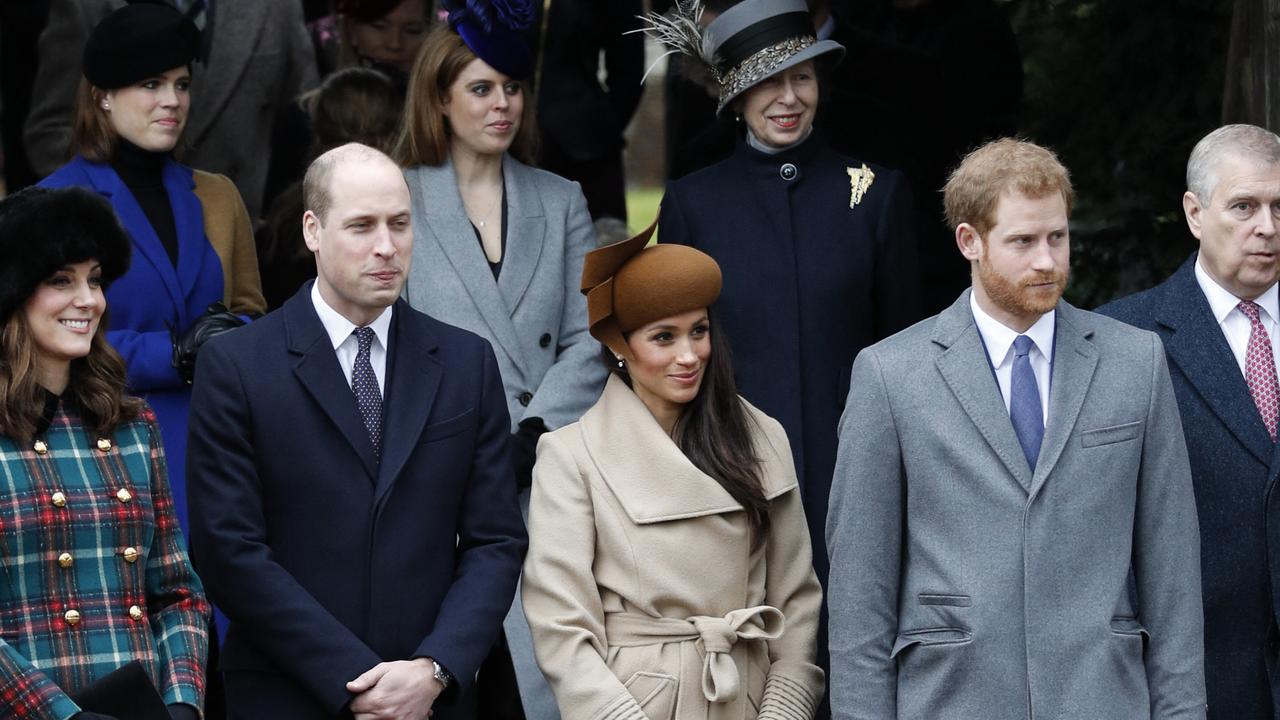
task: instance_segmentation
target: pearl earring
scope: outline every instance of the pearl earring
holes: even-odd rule
[[[105,110],[109,110],[110,107],[108,102],[103,102],[102,107]]]
[[[618,355],[617,360],[617,365],[619,369],[623,369],[624,367],[624,361],[622,357]]]

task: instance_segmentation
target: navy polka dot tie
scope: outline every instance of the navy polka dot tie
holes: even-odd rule
[[[380,458],[382,434],[382,395],[370,359],[370,353],[375,334],[371,327],[358,327],[353,332],[358,342],[358,349],[352,372],[352,387],[355,398],[374,449],[375,457]]]

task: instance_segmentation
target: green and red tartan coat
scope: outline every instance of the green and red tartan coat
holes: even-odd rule
[[[167,704],[183,703],[202,708],[209,605],[189,560],[169,489],[159,427],[150,408],[103,440],[84,427],[74,408],[60,402],[47,430],[25,445],[0,436],[0,679],[0,718],[64,720],[80,710],[67,695],[134,659],[141,661]]]

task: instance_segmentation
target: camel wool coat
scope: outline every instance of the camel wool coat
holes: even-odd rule
[[[810,543],[790,448],[782,425],[743,401],[755,431],[752,437],[772,523],[766,540],[754,550],[746,512],[719,483],[696,468],[665,433],[643,403],[619,377],[612,376],[600,400],[579,421],[543,436],[539,445],[529,516],[530,545],[524,568],[522,597],[538,662],[555,692],[564,720],[810,720],[823,693],[824,674],[814,661],[821,593],[812,565]]]

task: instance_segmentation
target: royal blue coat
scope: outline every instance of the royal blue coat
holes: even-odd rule
[[[132,241],[133,255],[128,272],[113,283],[107,292],[108,341],[125,359],[129,391],[145,398],[155,411],[160,426],[177,514],[184,533],[188,528],[184,473],[187,424],[191,392],[173,367],[170,329],[184,330],[213,303],[224,299],[224,277],[220,259],[206,236],[202,206],[194,191],[193,170],[170,160],[162,169],[162,182],[169,196],[178,242],[178,261],[176,269],[137,200],[111,166],[78,156],[39,183],[50,188],[77,186],[93,189],[109,201]]]

